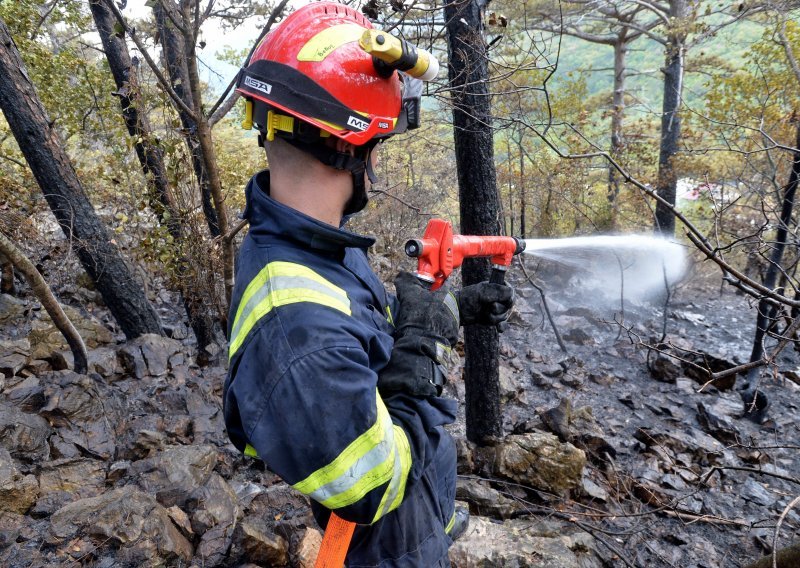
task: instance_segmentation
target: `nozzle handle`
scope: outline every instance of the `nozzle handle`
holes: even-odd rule
[[[505,277],[506,271],[505,267],[501,267],[493,266],[490,277],[489,282],[495,284],[505,284]]]

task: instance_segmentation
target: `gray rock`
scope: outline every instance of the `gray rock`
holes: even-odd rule
[[[710,378],[708,372],[715,373],[727,370],[736,366],[736,362],[727,358],[723,355],[717,354],[698,352],[685,352],[681,354],[684,373],[687,377],[691,378],[700,383],[705,384]],[[713,381],[710,384],[722,391],[732,389],[736,381],[736,375],[730,375]]]
[[[42,312],[42,319],[33,322],[31,331],[28,336],[32,348],[31,359],[48,359],[54,352],[70,350],[61,333],[52,322],[46,312]],[[78,331],[88,348],[93,348],[105,344],[113,343],[114,338],[110,331],[97,319],[70,306],[61,305],[66,314]]]
[[[508,498],[485,482],[473,479],[466,479],[458,478],[455,498],[470,504],[470,509],[479,515],[488,516],[504,519],[509,518],[525,508],[519,501]]]
[[[234,542],[237,550],[241,551],[243,558],[258,565],[267,566],[285,566],[288,562],[289,544],[282,536],[274,534],[263,519],[256,517],[247,517],[236,527]]]
[[[86,458],[72,458],[43,463],[40,468],[39,479],[40,491],[42,495],[55,492],[63,492],[75,495],[79,497],[90,497],[98,495],[105,489],[106,471],[105,463],[97,460]]]
[[[687,427],[683,430],[676,428],[662,432],[657,432],[651,428],[641,427],[634,432],[634,437],[652,449],[657,447],[661,449],[668,448],[677,454],[684,453],[692,454],[694,458],[706,463],[717,463],[723,456],[723,447],[720,442],[708,435],[698,430]]]
[[[221,524],[232,525],[236,520],[239,514],[239,509],[236,494],[224,479],[216,473],[212,473],[204,485],[193,490],[186,500],[185,509],[191,512],[192,529],[196,533],[201,535],[213,527]]]
[[[561,443],[556,436],[546,433],[534,432],[521,435],[509,435],[495,446],[495,473],[512,480],[543,490],[558,493],[580,486],[583,469],[586,464],[586,457],[583,451],[568,443]]]
[[[737,419],[743,417],[745,413],[740,394],[727,392],[720,392],[710,401],[705,402],[706,407],[711,409],[715,414],[733,419]]]
[[[697,405],[698,415],[697,413],[698,422],[705,431],[722,442],[728,444],[735,443],[741,439],[741,435],[738,429],[726,415],[720,413],[714,406],[708,405],[701,401],[698,401]]]
[[[582,483],[583,493],[587,496],[598,501],[606,502],[609,495],[607,490],[595,482],[588,476],[584,475]]]
[[[25,302],[13,296],[6,294],[0,294],[0,324],[6,325],[10,325],[24,315],[25,307]]]
[[[58,430],[58,435],[65,444],[72,444],[81,451],[103,459],[110,459],[115,455],[118,432],[124,431],[126,424],[117,394],[111,391],[110,387],[101,381],[69,371],[55,372],[47,380],[58,383],[46,389],[47,403],[40,414],[48,419]],[[77,454],[63,447],[59,452],[63,457],[70,457]]]
[[[8,378],[15,376],[24,368],[28,360],[28,356],[17,353],[11,353],[0,358],[0,374],[2,374]]]
[[[502,524],[493,522],[483,517],[471,517],[467,531],[450,549],[449,555],[452,565],[462,568],[600,568],[601,562],[591,550],[592,540],[588,535],[580,536],[567,536],[565,528],[555,524],[541,523],[524,520],[506,521]]]
[[[616,456],[616,450],[607,440],[604,432],[594,417],[591,407],[586,407],[573,408],[571,401],[567,398],[562,398],[558,406],[539,413],[542,422],[546,428],[558,436],[562,442],[568,442],[585,451],[592,460],[598,463],[603,463]]]
[[[155,499],[133,487],[129,486],[110,491],[100,496],[78,500],[65,506],[52,515],[51,519],[49,540],[50,544],[60,544],[79,535],[90,537],[98,547],[109,543],[128,550],[128,558],[138,558],[189,561],[193,555],[192,545],[171,522],[168,512]]]
[[[541,365],[537,366],[538,371],[542,373],[545,377],[557,378],[564,374],[566,368],[562,365],[557,363],[548,363]]]
[[[323,538],[321,532],[314,528],[308,528],[303,534],[299,541],[295,554],[297,561],[298,568],[314,568],[316,561]]]
[[[5,390],[5,394],[9,402],[24,412],[36,413],[45,405],[45,389],[38,378],[34,376],[30,376],[10,387]]]
[[[154,495],[162,505],[169,507],[176,505],[183,507],[190,493],[207,482],[218,459],[218,452],[211,446],[205,445],[197,446],[176,446],[168,448],[149,458],[133,462],[130,467],[130,473],[144,491]]]
[[[658,355],[650,366],[650,375],[657,381],[668,383],[675,383],[677,378],[683,375],[683,371],[681,365],[677,363],[675,359],[664,355]]]
[[[563,340],[580,345],[592,345],[596,343],[595,339],[582,329],[580,328],[573,328],[563,334]]]
[[[259,484],[248,481],[231,480],[230,485],[236,495],[239,505],[245,509],[247,508],[258,495],[264,493],[265,489]]]
[[[741,487],[740,494],[743,498],[758,505],[765,506],[772,506],[778,498],[764,488],[764,486],[751,478],[748,478]]]
[[[122,370],[115,350],[105,347],[88,349],[88,368],[90,372],[96,372],[102,376],[107,378],[120,373]],[[74,368],[74,360],[72,352],[68,350],[54,352],[47,358],[53,370],[66,370]]]
[[[17,542],[22,530],[28,519],[21,514],[8,511],[0,507],[0,550],[1,550]],[[0,556],[0,560],[4,559]],[[6,565],[10,565],[8,562]]]
[[[22,475],[18,470],[8,451],[4,448],[0,448],[0,511],[23,514],[27,512],[36,500],[39,492],[39,485],[34,475]]]
[[[46,420],[39,416],[22,412],[15,407],[0,403],[0,446],[4,447],[14,458],[25,463],[37,463],[49,460],[50,450],[48,439],[52,431]]]
[[[517,399],[524,390],[523,386],[518,382],[519,373],[513,369],[502,365],[499,370],[499,377],[500,397],[502,403]]]
[[[34,518],[41,518],[48,517],[63,507],[68,503],[77,499],[74,494],[63,491],[55,491],[40,496],[37,500],[34,506],[30,509],[29,514]]]
[[[171,357],[183,349],[182,344],[175,340],[152,334],[145,334],[127,343],[118,350],[118,355],[124,370],[139,379],[149,376],[161,376],[166,375],[169,369],[169,361]]]

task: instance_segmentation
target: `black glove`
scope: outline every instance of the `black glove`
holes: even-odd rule
[[[383,397],[400,392],[421,397],[440,395],[447,373],[445,364],[450,357],[450,349],[457,342],[459,325],[457,301],[452,292],[445,288],[431,292],[412,274],[402,271],[395,280],[396,291],[400,306],[395,318],[395,341],[389,363],[379,375],[378,388]]]
[[[488,325],[496,325],[507,320],[514,302],[514,292],[512,288],[506,285],[483,282],[462,288],[457,294],[458,303],[462,324],[467,325],[473,324]]]
[[[454,294],[445,286],[434,292],[430,291],[416,276],[408,272],[400,272],[395,280],[396,293],[400,306],[395,322],[396,329],[395,338],[401,335],[413,334],[424,335],[439,340],[445,340],[448,346],[454,346],[458,339],[459,318],[458,311],[458,303]]]

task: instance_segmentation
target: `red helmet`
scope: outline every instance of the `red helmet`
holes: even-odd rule
[[[407,129],[405,117],[397,124],[404,110],[402,82],[397,71],[379,72],[373,59],[358,43],[364,31],[373,27],[369,20],[349,7],[332,2],[319,2],[301,7],[267,35],[255,49],[247,65],[240,74],[237,91],[254,104],[254,121],[270,140],[276,130],[292,132],[293,122],[279,115],[284,113],[321,129],[316,136],[332,134],[357,146],[397,133],[396,126]]]

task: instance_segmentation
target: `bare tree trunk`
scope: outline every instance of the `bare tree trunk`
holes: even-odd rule
[[[191,91],[189,75],[186,59],[186,51],[182,36],[177,32],[165,10],[172,8],[158,2],[152,7],[161,39],[164,60],[173,89],[188,107],[198,114]],[[216,237],[220,235],[219,220],[212,201],[211,188],[208,171],[204,163],[200,141],[198,135],[197,121],[183,109],[176,107],[181,123],[185,139],[190,153],[193,169],[200,189],[202,208],[211,236]],[[173,8],[173,18],[180,18]]]
[[[522,145],[523,137],[522,132],[520,132],[520,137],[518,141],[519,153],[520,181],[520,185],[519,189],[520,195],[519,235],[522,239],[526,237],[526,188],[525,183],[526,179],[525,174],[525,162],[526,156]]]
[[[674,207],[676,200],[677,176],[674,161],[678,149],[681,133],[681,122],[680,107],[684,74],[685,30],[685,19],[687,11],[687,0],[670,0],[670,20],[672,27],[668,34],[666,49],[666,59],[664,73],[664,83],[658,177],[656,187],[657,194]],[[665,236],[673,236],[675,229],[675,217],[671,209],[659,201],[656,206],[655,230]]]
[[[126,336],[132,338],[147,333],[162,334],[157,313],[147,299],[143,287],[137,283],[85,194],[54,127],[46,113],[27,74],[24,64],[4,22],[0,21],[0,106],[19,145],[50,207],[81,262]]]
[[[0,293],[15,295],[14,270],[13,265],[7,257],[0,252]]]
[[[125,123],[129,133],[133,137],[137,156],[150,188],[149,203],[178,246],[184,243],[184,232],[183,221],[167,176],[161,148],[156,143],[146,114],[140,111],[143,107],[139,90],[137,71],[132,64],[125,40],[114,33],[115,17],[106,4],[107,0],[91,0],[90,8],[102,41],[111,72],[114,77]],[[209,308],[210,304],[188,279],[190,262],[183,255],[177,262],[177,273],[185,310],[198,343],[198,352],[202,353],[205,347],[215,341],[214,320]]]
[[[165,53],[174,87],[182,87],[181,97],[194,111],[195,116],[188,127],[195,137],[189,141],[192,146],[197,143],[199,152],[198,156],[204,178],[208,183],[202,187],[204,208],[206,211],[209,194],[216,214],[216,228],[207,215],[213,236],[226,235],[228,231],[228,219],[210,124],[202,108],[202,92],[195,49],[199,12],[198,0],[180,0],[180,12],[159,3],[155,5],[154,10],[162,35]],[[230,305],[234,279],[234,253],[232,240],[221,239],[223,275],[226,304]],[[170,20],[170,16],[179,23],[180,39],[173,28],[174,23]],[[186,75],[176,82],[174,72],[183,75],[184,71]],[[172,10],[168,15],[165,10]],[[194,7],[194,15],[190,14]]]
[[[611,142],[610,155],[617,162],[625,146],[623,130],[623,124],[625,104],[625,83],[627,71],[626,65],[627,47],[627,27],[618,35],[618,39],[614,46],[614,81],[612,102],[611,131]],[[608,201],[611,209],[612,226],[615,226],[618,208],[618,199],[620,191],[620,181],[617,169],[609,165]]]
[[[800,176],[800,125],[798,125],[796,136],[796,149],[793,154],[793,162],[788,181],[784,189],[779,223],[763,283],[766,288],[773,289],[782,270],[782,263],[784,252],[788,243],[788,235],[792,219],[793,206]],[[759,301],[756,325],[756,332],[750,358],[750,362],[760,361],[764,354],[764,340],[768,330],[774,320],[776,309],[765,297]],[[749,379],[754,378],[758,373],[758,369],[750,372]]]
[[[114,33],[115,18],[106,5],[107,0],[90,0],[90,7],[117,89],[115,94],[119,99],[125,124],[130,135],[134,140],[134,146],[151,193],[150,205],[175,239],[181,240],[181,221],[173,192],[169,183],[163,159],[163,153],[152,135],[152,131],[146,113],[140,112],[141,104],[137,71],[132,64],[125,40]]]
[[[0,255],[9,260],[26,279],[34,294],[45,309],[58,330],[62,333],[72,352],[75,372],[85,375],[88,371],[88,355],[84,342],[54,296],[47,283],[33,264],[12,241],[0,232]]]
[[[499,207],[493,151],[486,45],[481,32],[482,28],[480,2],[473,0],[446,0],[444,11],[447,27],[449,63],[448,68],[452,96],[454,127],[454,141],[457,164],[460,203],[461,229],[463,234],[487,235],[499,233],[498,211]],[[466,326],[465,331],[465,370],[467,438],[474,442],[484,444],[488,436],[499,436],[502,432],[499,389],[499,341],[497,328],[488,326]],[[468,259],[464,264],[462,275],[465,286],[489,279],[490,266],[487,259]]]
[[[229,228],[227,213],[211,127],[202,107],[202,89],[197,65],[196,48],[196,33],[199,27],[199,0],[182,0],[184,47],[188,73],[190,90],[197,116],[197,133],[200,144],[204,167],[208,177],[210,191],[217,215],[219,231],[222,236],[227,235]],[[233,241],[229,239],[221,239],[224,287],[226,300],[226,306],[230,306],[234,281],[234,258]],[[194,18],[189,11],[193,6],[195,10]]]

